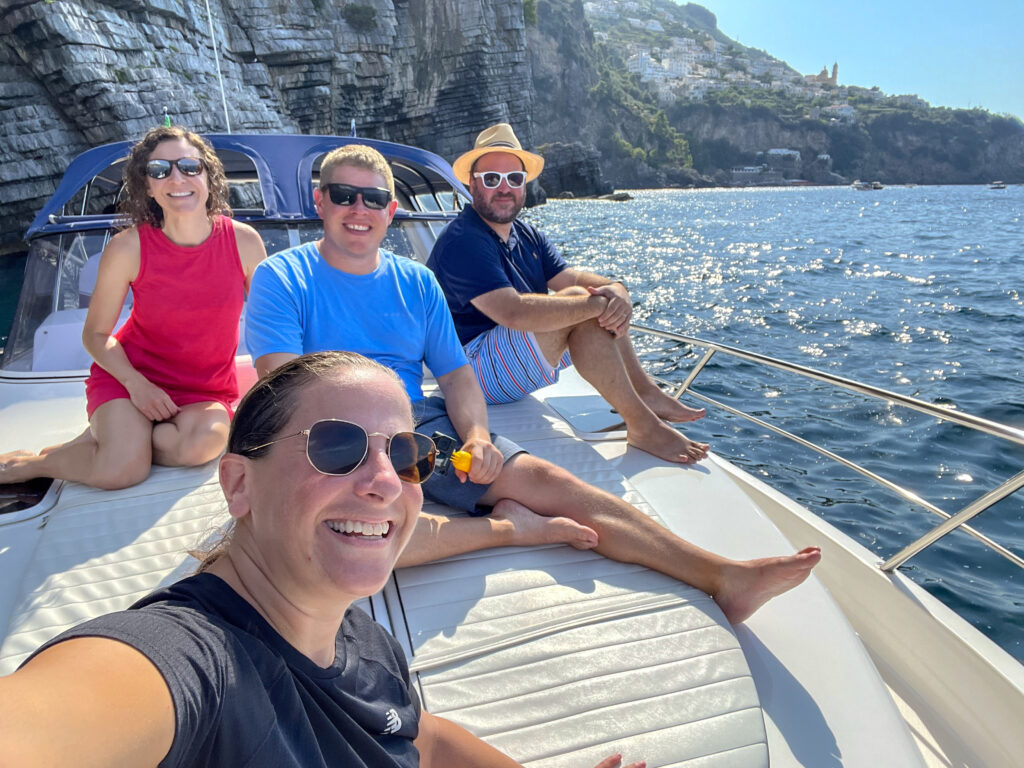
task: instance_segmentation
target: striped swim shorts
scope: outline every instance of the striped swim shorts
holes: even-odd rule
[[[498,325],[476,337],[465,346],[465,351],[488,404],[501,404],[517,401],[534,391],[557,381],[558,371],[571,365],[571,359],[568,351],[564,352],[556,367],[552,367],[545,358],[532,332],[515,330]]]

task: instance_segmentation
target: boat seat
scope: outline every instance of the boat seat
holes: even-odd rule
[[[88,370],[94,361],[82,344],[82,332],[87,312],[87,308],[77,308],[57,311],[50,313],[37,328],[33,336],[32,370],[37,372],[56,371],[75,371]],[[242,312],[239,322],[239,345],[236,354],[241,355],[247,354],[245,344],[245,313]],[[115,331],[121,327],[128,318],[130,310],[124,308],[115,326]]]
[[[525,764],[556,768],[594,764],[611,753],[626,750],[626,759],[646,759],[649,765],[768,766],[766,729],[753,679],[735,632],[712,599],[699,590],[641,566],[616,562],[597,554],[553,546],[488,550],[397,571],[383,593],[415,674],[426,709],[460,723]],[[657,521],[657,515],[629,480],[548,404],[532,398],[488,409],[491,429],[569,470],[582,479],[623,498]]]

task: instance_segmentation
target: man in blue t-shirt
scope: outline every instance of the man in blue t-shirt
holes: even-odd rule
[[[742,621],[767,600],[802,581],[818,559],[804,554],[744,562],[721,558],[684,541],[623,500],[586,483],[561,468],[529,454],[512,442],[489,432],[485,399],[462,350],[440,286],[428,268],[380,249],[397,206],[391,169],[379,152],[361,145],[348,145],[328,153],[322,163],[319,188],[314,191],[316,206],[325,226],[323,239],[278,253],[262,262],[253,275],[247,308],[246,341],[260,377],[303,353],[327,350],[356,351],[392,367],[401,376],[412,402],[417,431],[430,435],[436,430],[457,438],[473,458],[469,472],[434,473],[423,486],[425,497],[471,513],[494,509],[488,517],[452,517],[424,514],[398,565],[407,566],[493,546],[561,542],[583,549],[592,548],[613,559],[640,564],[684,581],[713,595],[730,621]],[[429,366],[444,397],[423,397],[422,365]]]
[[[427,264],[436,275],[448,302],[457,330],[488,403],[509,403],[557,380],[559,370],[572,363],[625,420],[628,443],[663,459],[682,463],[695,462],[707,457],[708,444],[694,442],[664,422],[688,422],[703,417],[704,409],[691,409],[664,393],[643,371],[627,334],[633,307],[627,290],[622,283],[570,267],[542,232],[516,218],[524,204],[526,183],[541,174],[544,158],[523,150],[510,125],[503,123],[484,130],[477,138],[475,148],[459,157],[453,165],[456,177],[469,186],[473,203],[440,234]]]

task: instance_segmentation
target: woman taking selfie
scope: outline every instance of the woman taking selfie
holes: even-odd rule
[[[257,383],[239,405],[219,474],[233,524],[222,542],[204,557],[199,573],[145,598],[130,609],[89,621],[51,640],[14,674],[0,680],[0,764],[5,766],[74,765],[303,767],[346,766],[510,767],[518,764],[457,725],[421,710],[402,650],[395,639],[352,603],[382,589],[414,528],[422,502],[421,484],[433,469],[435,450],[430,438],[414,433],[410,402],[396,373],[355,353],[323,352],[296,358]],[[617,768],[622,759],[617,754],[602,761],[598,768]]]

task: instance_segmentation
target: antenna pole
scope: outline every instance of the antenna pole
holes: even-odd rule
[[[231,127],[226,100],[224,84],[219,59],[219,53],[214,30],[209,0],[204,0],[208,19],[211,43],[213,47],[216,70],[222,98],[222,104],[227,132],[231,133]]]

